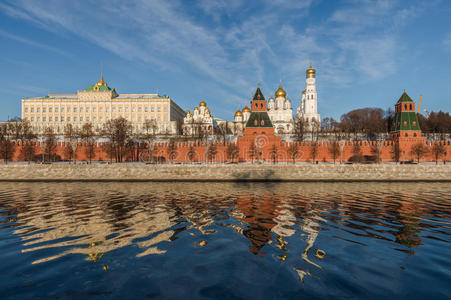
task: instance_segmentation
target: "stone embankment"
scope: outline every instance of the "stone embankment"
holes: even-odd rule
[[[0,181],[301,181],[393,181],[451,181],[451,165],[391,165],[387,164],[377,165],[325,165],[259,165],[255,164],[221,165],[149,165],[137,163],[128,163],[126,164],[94,164],[90,165],[82,164],[73,165],[67,164],[46,164],[42,165],[34,164],[29,165],[23,164],[16,164],[0,165]]]

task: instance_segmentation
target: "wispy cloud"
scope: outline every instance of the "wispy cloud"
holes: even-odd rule
[[[219,95],[224,95],[224,102],[236,103],[255,86],[256,82],[267,82],[272,84],[279,79],[287,79],[289,83],[301,87],[305,69],[310,58],[321,71],[323,80],[333,85],[342,86],[367,78],[378,79],[388,74],[393,74],[398,68],[396,57],[401,49],[399,31],[405,24],[422,13],[424,4],[407,6],[401,0],[349,0],[343,5],[334,9],[320,22],[302,22],[319,1],[307,0],[264,0],[257,4],[242,0],[199,1],[194,5],[187,5],[185,1],[143,0],[124,1],[114,0],[90,0],[86,2],[8,0],[0,6],[0,10],[10,16],[31,22],[41,27],[58,34],[70,32],[125,59],[148,63],[164,71],[184,73],[190,72],[201,80],[211,81]],[[58,49],[0,31],[0,35],[34,46],[57,52]],[[445,40],[444,45],[451,44]]]

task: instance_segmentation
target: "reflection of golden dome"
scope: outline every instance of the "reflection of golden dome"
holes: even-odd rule
[[[281,83],[280,83],[279,87],[275,94],[276,99],[277,98],[281,97],[284,98],[286,97],[286,93],[283,89]]]
[[[198,111],[199,109],[200,108],[196,107],[195,106],[194,111]]]
[[[310,61],[310,65],[309,69],[306,70],[306,78],[315,78],[316,74],[316,70],[314,68],[313,70],[312,64]]]
[[[96,86],[107,86],[107,83],[103,80],[103,76],[102,75],[100,81],[96,83]]]
[[[248,105],[246,105],[242,112],[244,113],[245,112],[249,112],[250,114],[251,110],[246,106]]]
[[[240,109],[238,109],[235,114],[235,117],[239,117],[243,116],[243,115]]]
[[[202,100],[200,103],[200,107],[206,107],[206,102]]]

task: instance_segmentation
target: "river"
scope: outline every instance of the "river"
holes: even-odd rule
[[[218,299],[353,298],[448,298],[451,294],[451,258],[450,254],[451,216],[451,186],[447,183],[165,183],[12,183],[0,183],[0,298],[95,298]]]

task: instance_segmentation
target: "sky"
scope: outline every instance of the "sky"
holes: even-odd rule
[[[277,90],[280,80],[292,103],[294,112],[300,104],[301,94],[305,86],[305,72],[311,59],[317,72],[318,110],[322,117],[340,118],[342,114],[354,109],[366,107],[391,108],[405,90],[416,101],[423,95],[421,111],[451,111],[451,1],[447,0],[258,0],[127,0],[86,0],[82,1],[56,0],[0,0],[0,121],[20,115],[20,99],[28,97],[44,96],[50,93],[75,93],[99,81],[101,64],[105,81],[119,93],[152,93],[167,94],[184,109],[191,109],[205,99],[214,117],[232,120],[235,111],[249,103],[259,82],[267,100]]]

